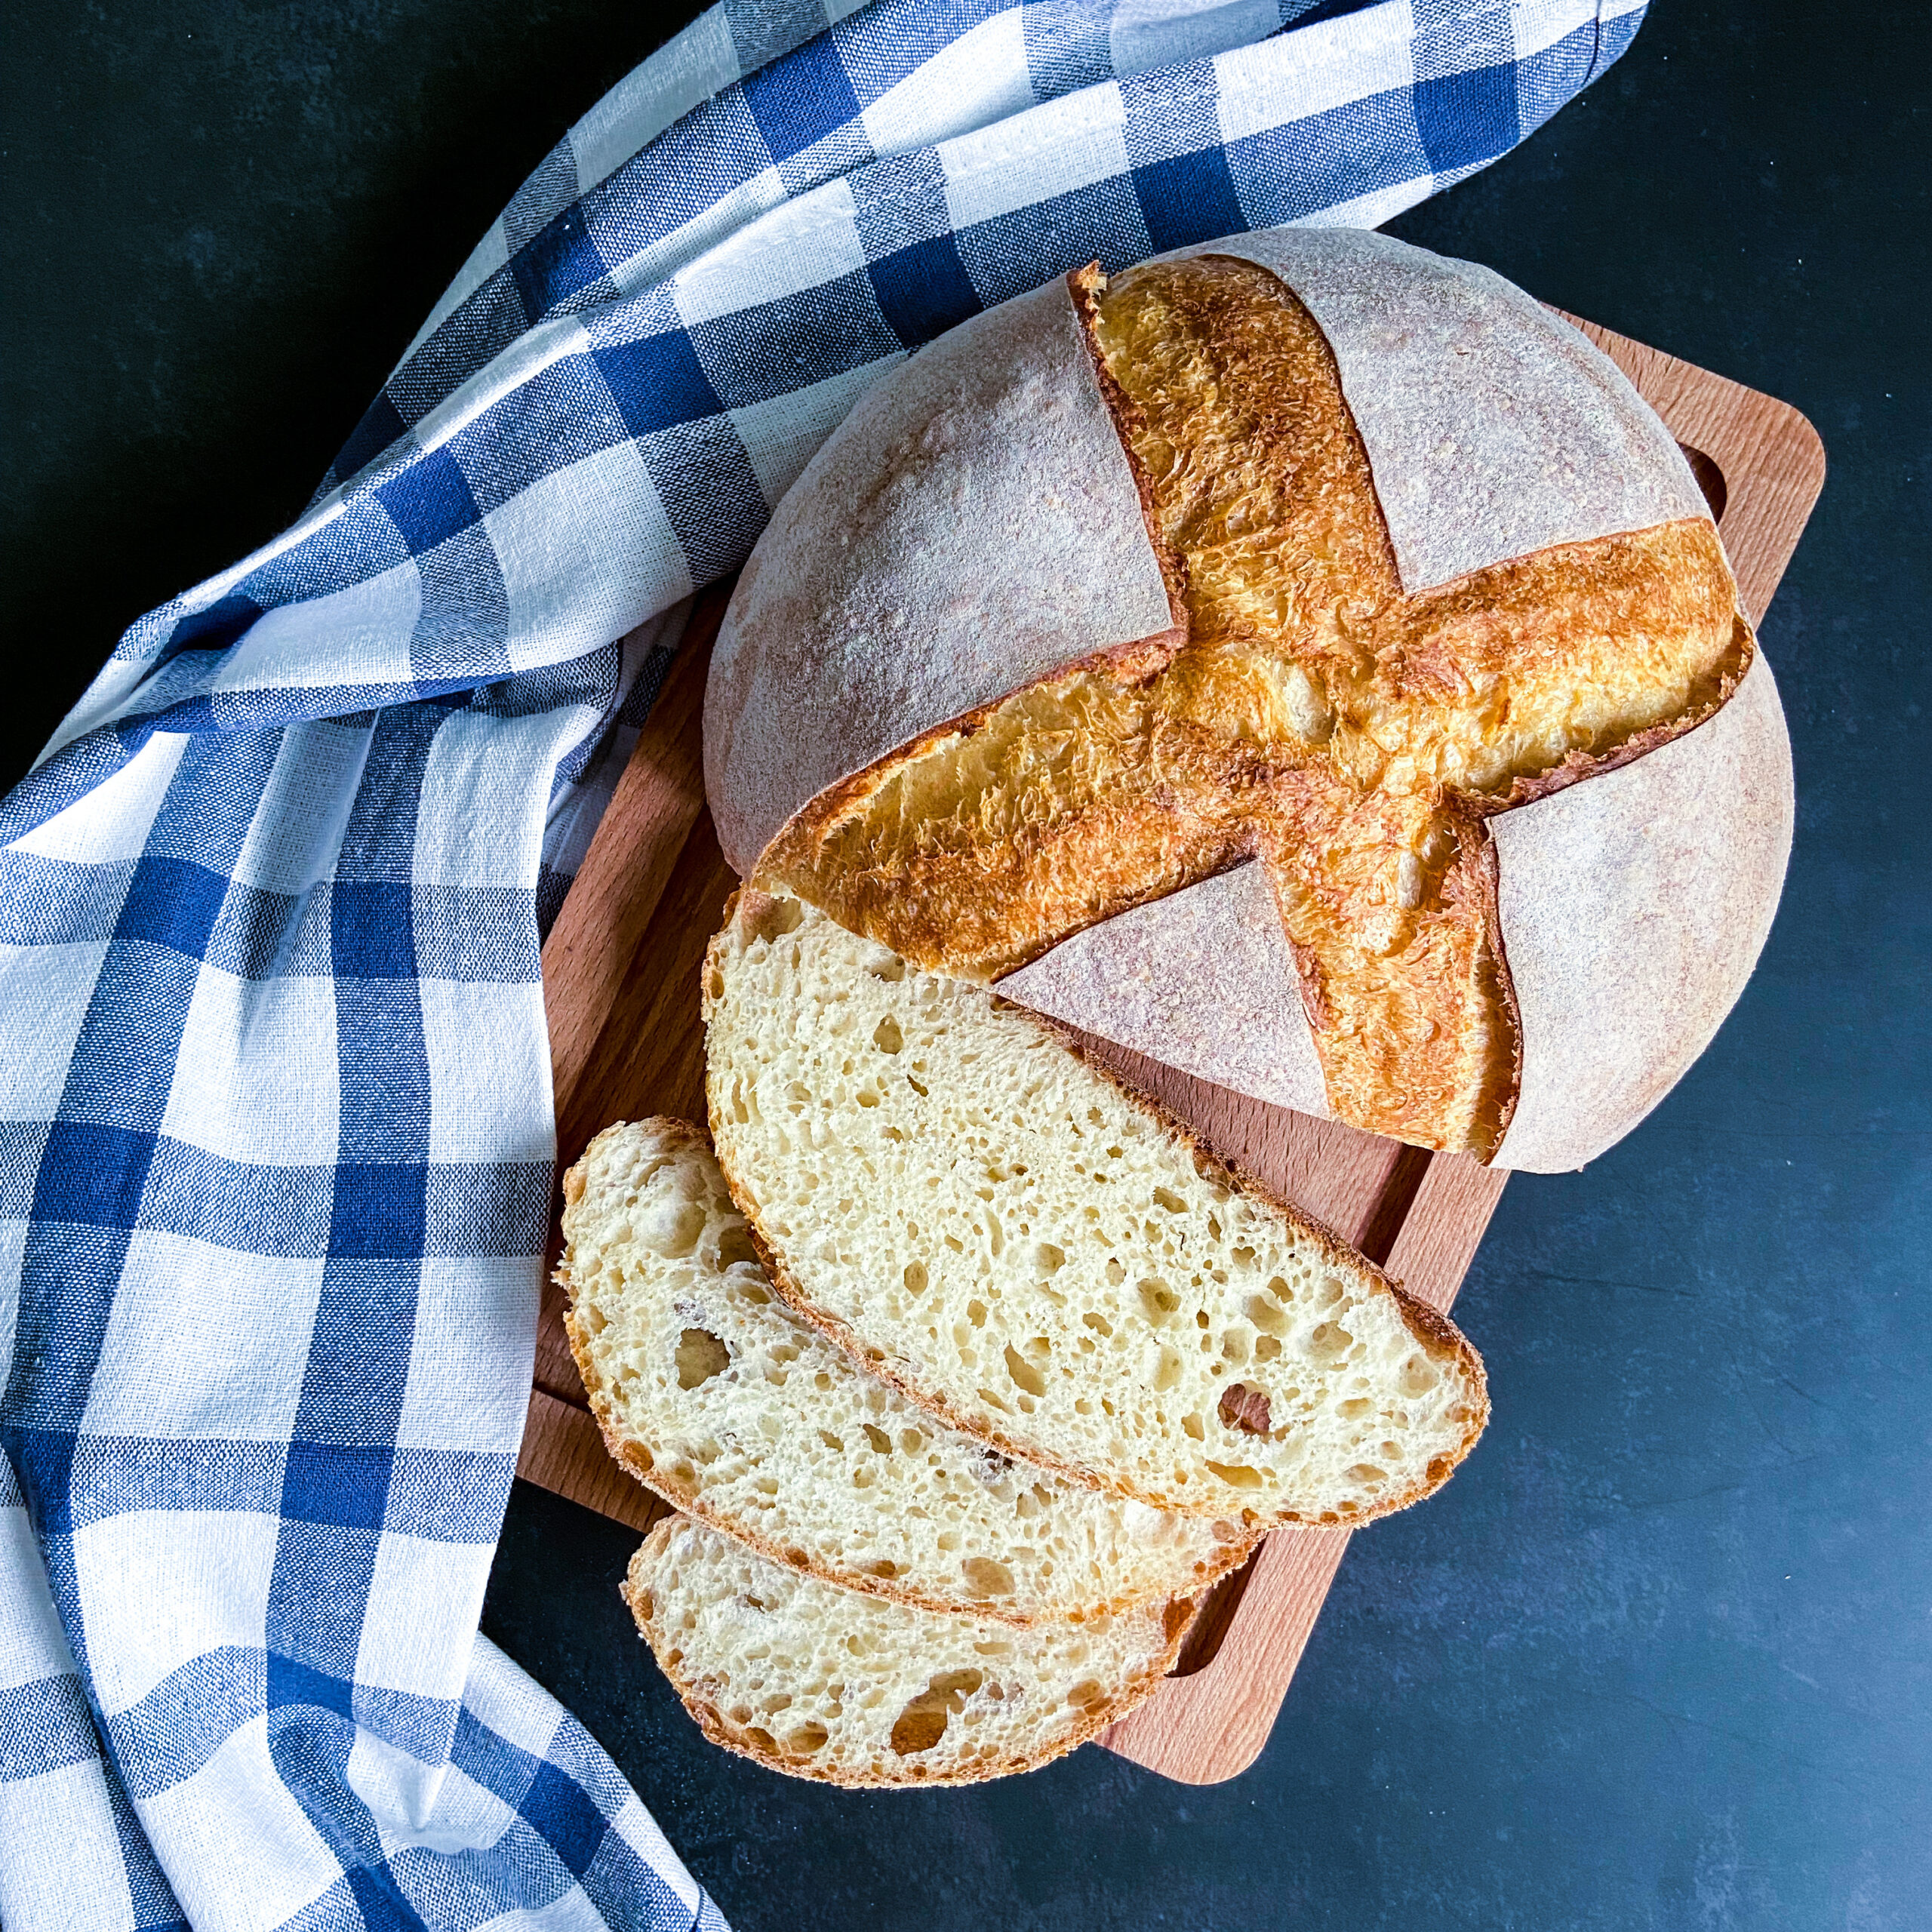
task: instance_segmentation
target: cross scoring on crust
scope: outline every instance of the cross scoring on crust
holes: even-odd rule
[[[1302,303],[1268,270],[1233,257],[1207,256],[1130,271],[1107,287],[1092,270],[1069,278],[1165,564],[1186,608],[1186,636],[1076,666],[944,726],[814,800],[775,839],[759,872],[921,966],[986,979],[1017,968],[1088,925],[1254,858],[1263,863],[1296,964],[1332,1111],[1355,1124],[1438,1149],[1494,1154],[1514,1104],[1520,1047],[1497,915],[1489,816],[1624,762],[1709,717],[1737,685],[1753,648],[1713,526],[1699,518],[1551,548],[1411,595],[1404,591],[1369,463],[1325,338]]]

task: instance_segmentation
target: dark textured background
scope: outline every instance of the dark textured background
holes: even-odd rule
[[[1925,7],[1660,1],[1629,57],[1515,156],[1394,224],[1404,238],[1488,262],[1544,298],[1795,401],[1818,426],[1832,463],[1824,499],[1764,629],[1798,750],[1798,839],[1782,915],[1755,982],[1709,1055],[1641,1131],[1580,1177],[1514,1181],[1457,1311],[1491,1364],[1496,1417],[1484,1444],[1441,1498],[1358,1540],[1264,1757],[1232,1785],[1191,1792],[1090,1750],[1033,1777],[961,1795],[844,1795],[785,1782],[704,1747],[654,1670],[614,1594],[631,1534],[519,1485],[494,1574],[485,1627],[601,1738],[740,1930],[1134,1927],[1786,1928],[1868,1932],[1932,1925],[1932,1601],[1927,1017],[1927,123]],[[558,133],[683,17],[629,0],[175,0],[171,6],[14,3],[5,34],[0,590],[8,619],[0,783],[17,777],[129,620],[265,540],[299,509],[342,438],[472,243]]]

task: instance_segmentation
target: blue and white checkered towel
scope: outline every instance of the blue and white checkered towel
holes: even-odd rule
[[[12,1932],[54,1927],[722,1927],[608,1758],[476,1630],[525,1410],[554,1151],[539,943],[675,648],[689,593],[737,567],[808,456],[881,370],[963,317],[1094,257],[1113,269],[1170,246],[1284,221],[1374,224],[1506,151],[1623,50],[1642,0],[723,0],[574,127],[476,251],[293,529],[134,626],[33,773],[0,807],[0,1920]]]

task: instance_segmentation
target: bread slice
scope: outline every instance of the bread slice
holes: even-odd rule
[[[703,1136],[685,1122],[661,1118],[607,1128],[565,1178],[565,1251],[558,1278],[571,1297],[565,1325],[593,1410],[616,1460],[678,1507],[746,1542],[762,1555],[851,1588],[944,1611],[970,1611],[1014,1624],[1089,1617],[1147,1599],[1195,1595],[1244,1558],[1259,1534],[1238,1517],[1213,1522],[1115,1499],[1016,1462],[940,1425],[798,1319],[776,1295]]]
[[[1143,1700],[1171,1667],[1193,1611],[1187,1601],[1149,1604],[1081,1626],[1055,1622],[1023,1630],[981,1618],[940,1614],[849,1592],[775,1565],[709,1527],[675,1517],[655,1527],[630,1564],[623,1593],[660,1665],[709,1739],[777,1770],[849,1786],[964,1783],[1031,1769],[1070,1750]]]
[[[1055,1027],[978,986],[921,971],[798,901],[743,891],[708,953],[705,982],[709,1103],[718,1159],[783,1293],[803,1314],[934,1414],[1000,1448],[1158,1507],[1220,1515],[1244,1505],[1264,1521],[1356,1524],[1414,1501],[1444,1481],[1478,1438],[1488,1408],[1481,1361],[1457,1329],[1335,1238],[1209,1155],[1165,1112],[1087,1063]]]

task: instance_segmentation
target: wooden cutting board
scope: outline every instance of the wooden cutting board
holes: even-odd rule
[[[545,947],[543,961],[554,1069],[560,1169],[611,1121],[660,1113],[705,1119],[698,987],[701,956],[736,880],[720,854],[703,796],[700,718],[706,666],[731,586],[724,585],[700,598],[672,669]],[[1094,1051],[1195,1124],[1211,1143],[1359,1247],[1439,1309],[1452,1303],[1502,1191],[1505,1174],[1256,1102],[1095,1041]],[[1101,1736],[1103,1746],[1177,1780],[1207,1784],[1235,1777],[1263,1748],[1349,1540],[1349,1531],[1278,1529],[1243,1569],[1217,1586],[1190,1634],[1176,1671],[1152,1698]],[[1824,451],[1808,421],[1789,405],[1586,322],[1577,325],[1617,362],[1683,445],[1715,512],[1747,612],[1761,620],[1824,479]],[[592,1418],[561,1328],[561,1294],[549,1284],[543,1304],[521,1475],[642,1531],[669,1509],[609,1460]]]

